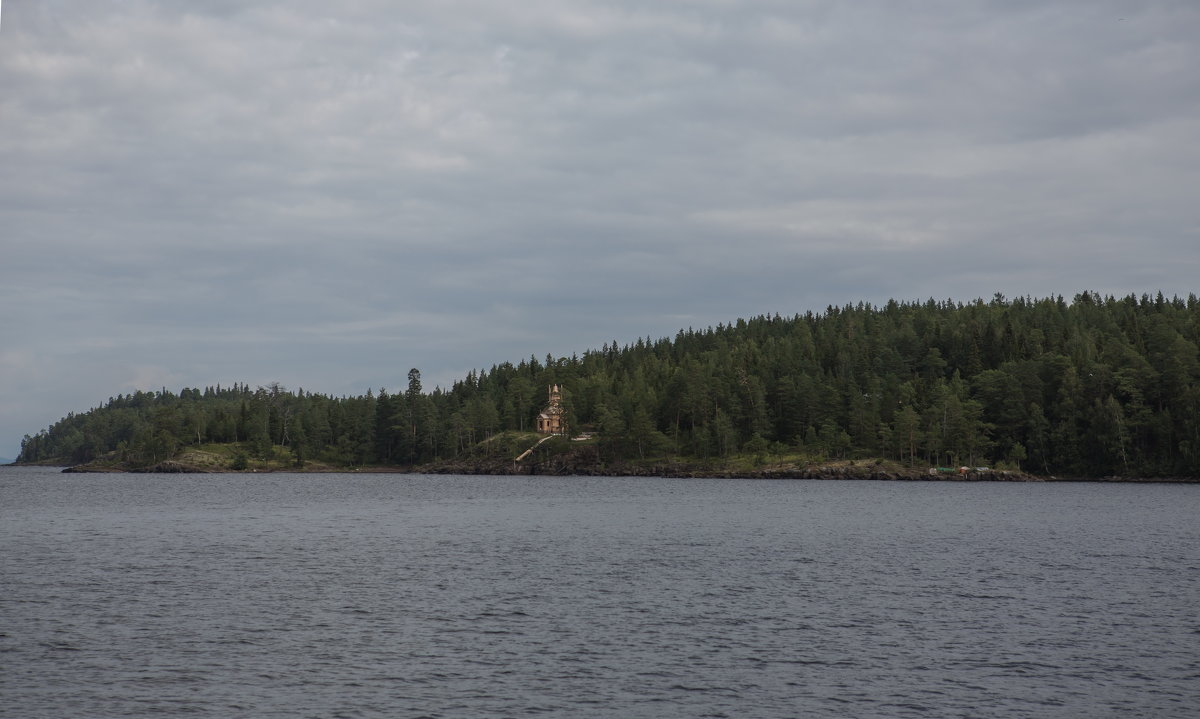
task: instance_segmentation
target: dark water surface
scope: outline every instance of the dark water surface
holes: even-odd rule
[[[1200,717],[1200,485],[992,484],[365,475],[65,475],[46,470],[3,468],[0,479],[0,716],[25,718],[176,715],[223,717],[1172,717]]]

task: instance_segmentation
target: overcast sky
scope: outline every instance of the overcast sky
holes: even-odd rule
[[[496,363],[577,352],[765,313],[791,314],[849,302],[1050,295],[1200,292],[1200,8],[1196,1],[710,0],[668,2],[598,1],[8,0],[0,21],[0,456],[15,457],[22,436],[125,391],[247,382],[338,394],[403,388],[409,367],[421,368],[427,390]]]

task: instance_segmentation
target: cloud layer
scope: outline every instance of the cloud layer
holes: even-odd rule
[[[655,5],[627,2],[205,2],[44,0],[6,3],[0,28],[0,331],[0,455],[14,455],[21,435],[131,388],[273,381],[337,394],[400,386],[409,366],[421,367],[431,387],[496,362],[577,351],[765,312],[789,314],[846,302],[1030,294],[1193,292],[1200,272],[1200,74],[1200,7],[1193,2],[948,2],[920,4],[703,0]]]

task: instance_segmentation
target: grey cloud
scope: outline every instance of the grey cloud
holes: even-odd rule
[[[949,2],[901,6],[888,2],[704,2],[651,5],[617,2],[196,2],[50,0],[7,4],[0,34],[0,303],[5,346],[0,356],[0,455],[14,454],[18,436],[140,383],[270,382],[339,393],[400,384],[409,366],[422,367],[429,385],[450,382],[472,368],[703,326],[754,313],[806,311],[844,302],[1096,291],[1188,293],[1200,268],[1197,209],[1200,9],[1190,2]]]

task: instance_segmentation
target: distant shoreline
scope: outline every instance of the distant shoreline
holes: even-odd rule
[[[600,477],[639,477],[673,479],[766,479],[843,480],[967,482],[1151,483],[1200,484],[1200,477],[1082,477],[1040,476],[1022,472],[989,469],[957,474],[930,474],[928,469],[884,467],[867,460],[819,464],[802,467],[767,467],[745,470],[735,470],[679,464],[642,465],[620,464],[604,467],[565,466],[561,467],[530,466],[500,467],[493,464],[449,462],[416,467],[394,466],[333,467],[324,465],[299,467],[291,466],[259,467],[240,470],[196,466],[172,460],[146,467],[134,467],[83,465],[10,464],[4,466],[63,466],[61,473],[82,474],[400,474],[429,475]]]

